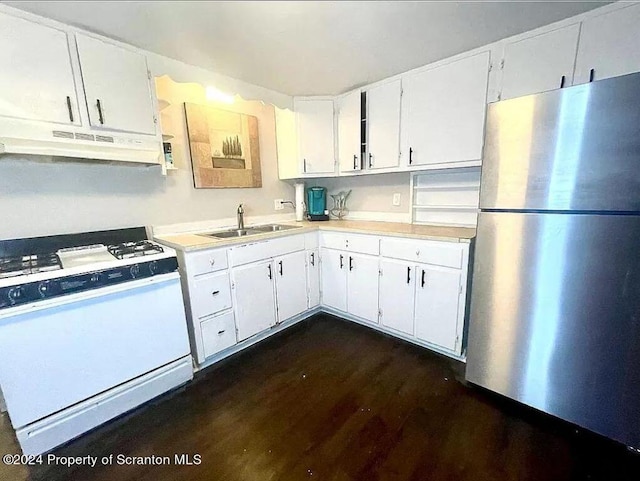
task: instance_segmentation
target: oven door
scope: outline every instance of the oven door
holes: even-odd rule
[[[0,315],[0,384],[14,429],[19,428],[153,370],[189,354],[188,336],[178,273],[170,273],[95,290],[43,301],[3,311]]]

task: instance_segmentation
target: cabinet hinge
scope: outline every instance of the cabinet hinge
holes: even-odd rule
[[[379,269],[379,275],[380,277],[383,276],[383,270],[381,269]]]
[[[157,124],[158,123],[158,119],[156,115],[153,116],[154,124]]]
[[[504,67],[504,59],[505,58],[501,59],[500,64],[500,69],[503,69]]]
[[[454,348],[455,349],[457,348],[459,341],[459,336],[457,335],[455,339]]]
[[[378,317],[380,320],[383,316],[383,312],[381,308],[379,309],[378,310]]]
[[[152,79],[152,75],[150,70],[147,70],[148,79],[150,80]]]
[[[462,285],[460,285],[459,288],[459,294],[462,294],[463,292],[463,290],[464,286]]]

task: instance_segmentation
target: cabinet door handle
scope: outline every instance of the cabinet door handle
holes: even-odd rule
[[[219,294],[220,292],[221,291],[217,290],[212,292],[212,296],[215,296]]]
[[[564,75],[562,75],[560,84],[560,88],[564,88],[565,84],[566,76]]]
[[[71,99],[69,95],[68,97],[67,95],[66,100],[68,111],[70,122],[74,123],[74,118],[72,108]]]
[[[344,261],[344,256],[342,255],[340,255],[340,269],[342,269],[344,265],[343,259]]]
[[[271,263],[269,263],[268,266],[268,275],[269,279],[272,279],[272,270]]]
[[[410,284],[411,278],[411,267],[407,267],[407,284]]]
[[[310,255],[311,263],[312,266],[315,266],[315,253],[311,253]]]
[[[307,173],[307,163],[306,159],[303,159],[303,172]]]
[[[222,335],[226,330],[220,330],[219,332],[218,330],[218,335]]]
[[[353,167],[354,170],[357,170],[357,155],[354,155],[353,158],[354,162]]]
[[[353,259],[350,255],[349,257],[349,271],[352,271],[353,269]]]
[[[425,286],[425,274],[426,274],[424,269],[422,270],[421,279],[421,287],[424,288]]]
[[[594,81],[595,73],[595,69],[591,68],[593,69],[590,69],[589,77],[589,81],[590,83]]]
[[[412,163],[412,156],[413,150],[410,146],[409,151],[409,165],[413,164]]]
[[[372,168],[373,164],[372,155],[373,154],[369,153],[369,168]]]
[[[282,277],[283,273],[283,261],[280,261],[278,262],[279,266],[279,273]]]
[[[99,117],[99,121],[102,126],[104,123],[104,119],[103,112],[100,99],[97,99],[97,104],[96,102]]]

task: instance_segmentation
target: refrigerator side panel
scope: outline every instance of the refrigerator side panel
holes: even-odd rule
[[[640,73],[625,76],[490,104],[488,108],[485,144],[484,148],[480,208],[506,210],[602,211],[640,212],[640,109],[638,105],[640,97]]]
[[[479,217],[474,267],[466,377],[469,381],[632,446],[640,446],[640,233],[640,216],[620,215],[483,213]]]

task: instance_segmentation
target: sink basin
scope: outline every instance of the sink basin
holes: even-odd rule
[[[206,235],[211,237],[222,238],[231,238],[248,236],[263,233],[263,231],[253,230],[255,229],[233,229],[231,230],[211,233]]]
[[[287,230],[300,228],[302,226],[292,225],[269,224],[271,225],[256,226],[251,228],[263,232],[273,232]]]

